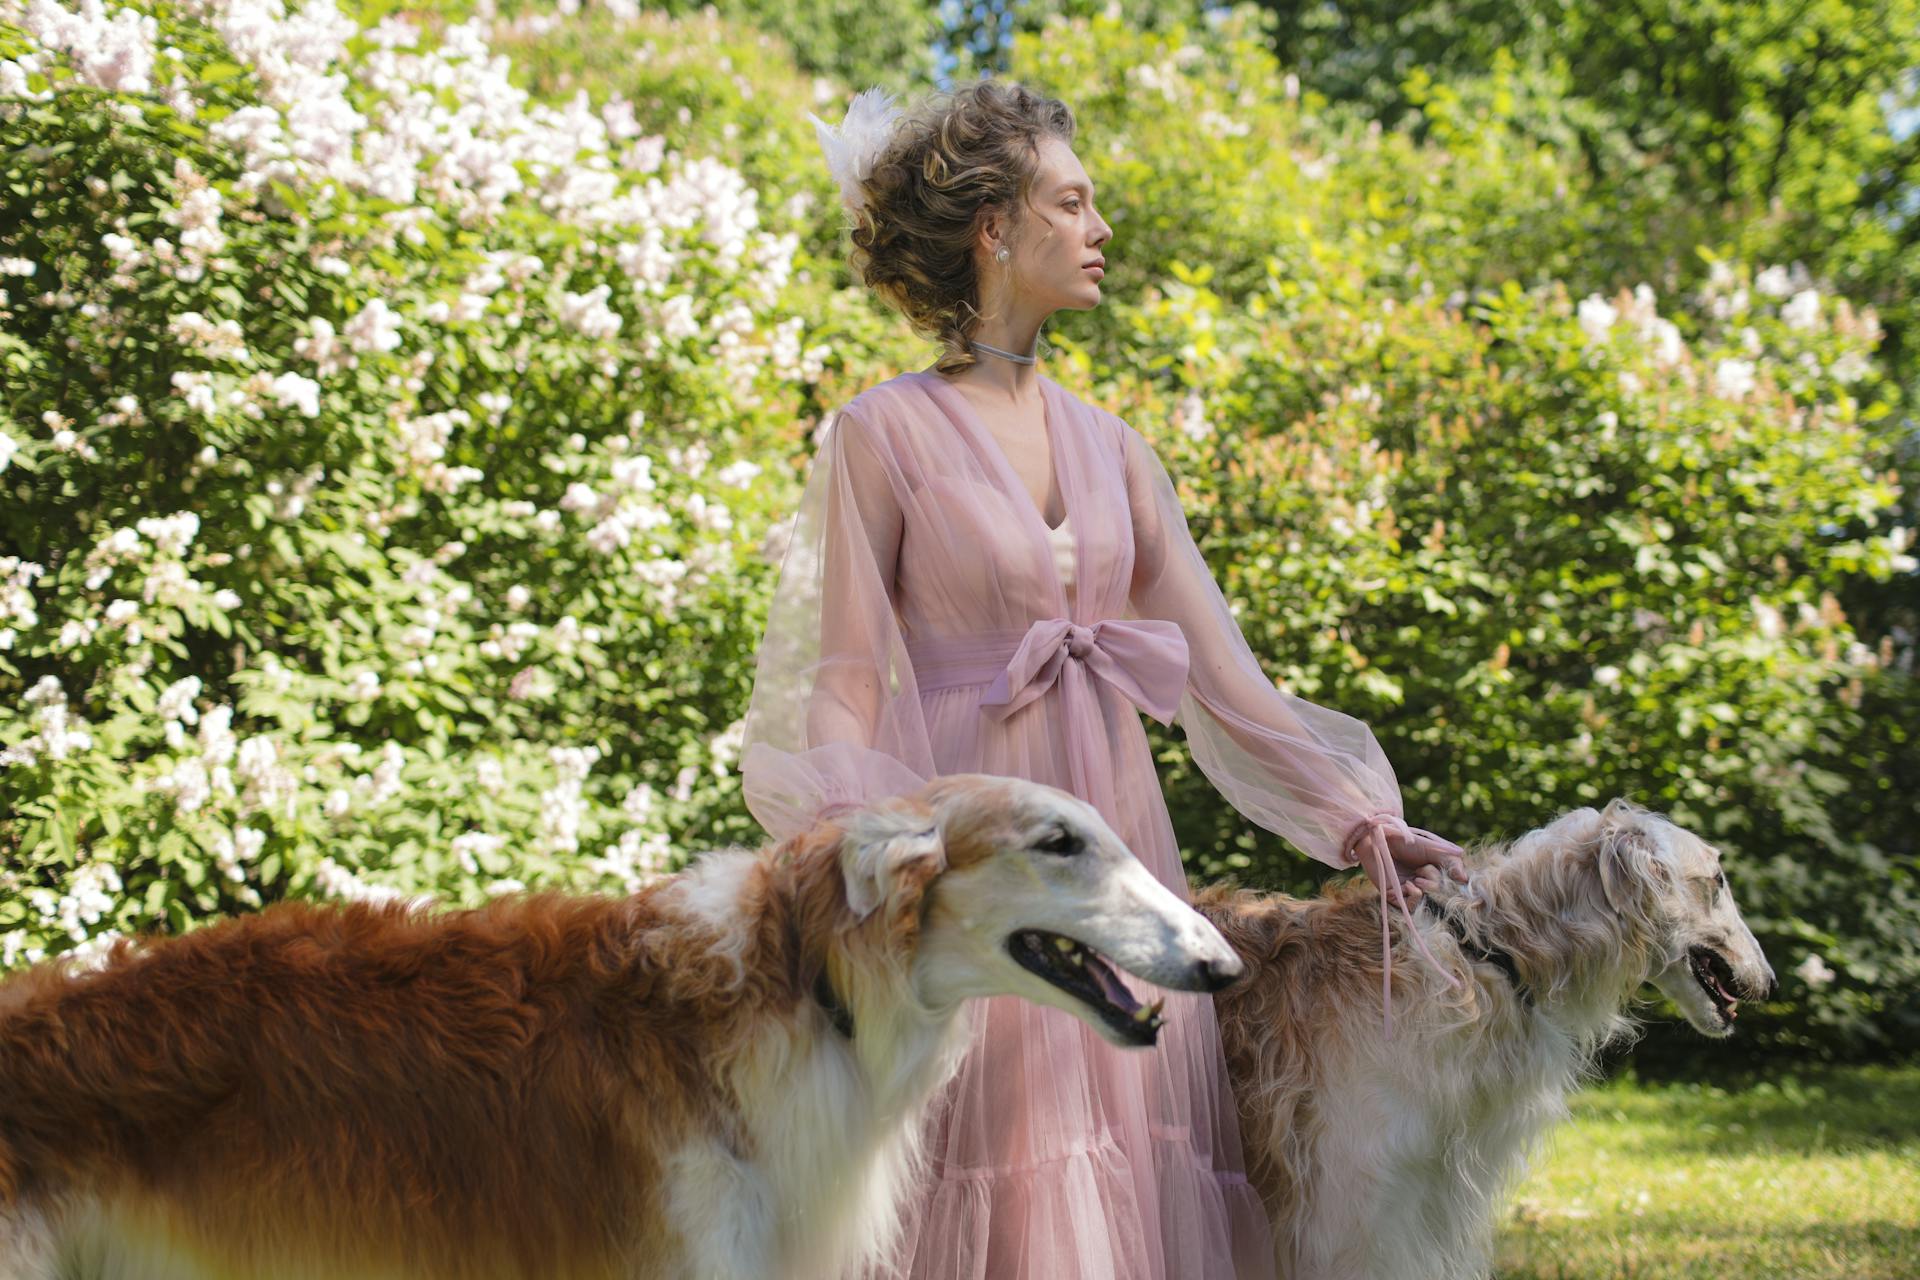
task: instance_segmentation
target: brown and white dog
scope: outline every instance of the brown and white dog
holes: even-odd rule
[[[630,897],[525,895],[469,911],[288,904],[169,939],[119,945],[98,972],[43,965],[0,986],[0,1276],[422,1280],[836,1276],[886,1246],[926,1105],[965,1049],[969,998],[1011,993],[1072,1011],[1120,1047],[1152,1044],[1160,1024],[1157,1003],[1141,1009],[1108,963],[1165,988],[1216,991],[1242,969],[1220,934],[1144,869],[1091,807],[1059,790],[1010,778],[965,773],[936,779],[919,793],[856,810],[770,850],[723,850]]]
[[[1383,1037],[1377,889],[1358,877],[1331,884],[1312,900],[1215,887],[1195,899],[1248,963],[1247,979],[1215,998],[1253,1179],[1269,1208],[1281,1275],[1292,1280],[1475,1280],[1488,1274],[1498,1204],[1547,1130],[1566,1116],[1568,1095],[1593,1075],[1599,1049],[1636,1031],[1628,1002],[1650,980],[1706,1036],[1731,1035],[1738,1001],[1771,995],[1775,976],[1733,900],[1714,846],[1657,814],[1618,799],[1601,811],[1583,807],[1511,843],[1470,853],[1465,886],[1446,879],[1412,913],[1435,959],[1465,981],[1459,990],[1445,985],[1406,938],[1404,919],[1395,912],[1393,1040]]]

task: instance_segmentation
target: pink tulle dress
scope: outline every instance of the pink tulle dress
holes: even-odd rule
[[[776,839],[807,829],[821,807],[911,791],[933,776],[971,770],[1048,782],[1090,802],[1162,882],[1187,896],[1179,854],[1140,714],[1182,724],[1196,764],[1240,813],[1334,868],[1352,865],[1342,840],[1369,815],[1401,812],[1396,776],[1366,724],[1278,689],[1259,667],[1191,535],[1167,470],[1139,431],[1040,376],[1047,433],[1067,515],[1052,529],[971,403],[939,373],[905,373],[864,391],[828,419],[782,562],[745,728],[742,773],[748,808]],[[1072,1015],[1011,998],[977,1002],[969,1055],[932,1114],[927,1177],[907,1209],[899,1250],[882,1274],[954,1280],[1217,1280],[1274,1275],[1273,1249],[1259,1199],[1246,1180],[1238,1126],[1212,1006],[1205,996],[1169,994],[1168,1023],[1153,1050],[1118,1050]]]

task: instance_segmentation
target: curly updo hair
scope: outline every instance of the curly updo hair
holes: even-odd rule
[[[898,118],[887,143],[864,182],[865,207],[855,215],[851,264],[856,277],[904,315],[916,332],[938,339],[945,349],[934,367],[954,374],[976,362],[969,340],[983,319],[973,246],[979,226],[989,213],[1003,213],[1015,229],[1038,169],[1040,139],[1051,136],[1070,143],[1076,130],[1073,115],[1064,103],[1037,93],[1017,83],[986,78],[931,96]]]

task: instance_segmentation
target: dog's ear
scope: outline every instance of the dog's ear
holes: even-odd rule
[[[1512,841],[1506,850],[1506,857],[1527,858],[1541,848],[1562,849],[1580,849],[1590,846],[1602,825],[1601,814],[1593,808],[1583,807],[1566,812],[1549,823],[1531,830]]]
[[[1598,835],[1603,825],[1603,815],[1592,807],[1583,807],[1566,812],[1543,830],[1551,832],[1554,840],[1562,845],[1590,841]]]
[[[932,811],[924,806],[886,805],[864,810],[848,821],[841,848],[840,861],[848,906],[857,918],[864,919],[883,906],[890,906],[903,897],[916,897],[947,864],[943,833]]]
[[[1667,846],[1651,828],[1651,815],[1645,810],[1621,799],[1614,799],[1599,816],[1601,820],[1593,848],[1594,865],[1605,899],[1618,912],[1641,906],[1648,889],[1662,893],[1673,884]]]

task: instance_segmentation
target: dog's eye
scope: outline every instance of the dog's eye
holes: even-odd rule
[[[1077,833],[1062,828],[1052,832],[1034,845],[1038,851],[1060,856],[1071,856],[1082,852],[1083,846]]]

